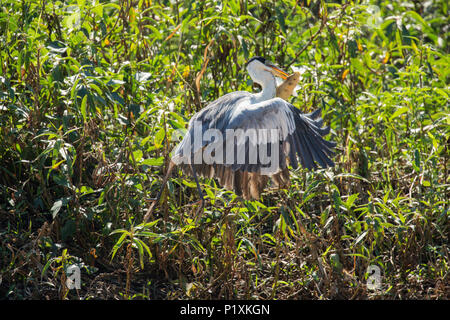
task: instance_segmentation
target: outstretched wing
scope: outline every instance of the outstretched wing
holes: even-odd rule
[[[215,129],[224,132],[229,124],[231,116],[236,108],[242,104],[246,105],[250,103],[250,99],[252,95],[248,92],[243,91],[239,91],[227,94],[210,103],[210,104],[195,114],[190,120],[187,132],[182,141],[178,144],[173,153],[172,160],[175,164],[188,163],[192,163],[194,155],[202,151],[204,147],[208,145],[211,141],[205,138],[205,134],[208,130]]]
[[[270,178],[276,186],[285,186],[289,184],[289,176],[288,163],[295,169],[300,165],[309,169],[316,169],[318,165],[324,168],[335,165],[330,158],[334,155],[333,149],[336,144],[326,140],[322,137],[328,134],[330,129],[322,127],[323,121],[320,117],[320,109],[308,114],[304,114],[291,104],[280,98],[276,98],[252,104],[250,95],[244,92],[240,92],[227,95],[217,100],[194,116],[191,120],[188,130],[188,134],[176,149],[172,160],[184,170],[187,174],[191,174],[191,165],[199,175],[210,178],[216,177],[221,185],[239,195],[243,194],[245,199],[258,198]],[[209,162],[205,160],[204,153],[214,145],[214,159]],[[207,131],[214,130],[221,138],[213,141]]]
[[[279,165],[271,163],[271,167],[275,169],[266,173],[268,175],[275,174],[287,167],[286,160],[288,160],[294,169],[298,168],[299,163],[304,167],[310,169],[316,169],[318,164],[324,168],[334,166],[334,162],[329,158],[335,155],[332,150],[336,144],[326,140],[322,137],[329,133],[330,127],[322,128],[323,121],[320,117],[321,110],[320,109],[308,114],[304,114],[298,109],[291,104],[280,98],[275,98],[249,106],[243,107],[236,111],[231,119],[227,128],[235,130],[241,129],[245,132],[256,130],[258,137],[258,154],[260,154],[261,148],[266,148],[270,150],[270,144],[275,142],[273,136],[265,136],[264,133],[268,131],[274,130],[278,133],[277,138],[280,144]],[[247,162],[243,164],[235,163],[232,166],[234,170],[239,170],[253,172],[260,172],[260,169],[269,167],[260,162],[266,159],[258,159],[258,163],[252,164]],[[237,149],[242,148],[242,143],[246,144],[244,149],[248,154],[252,144],[249,137],[244,139],[237,140]],[[275,158],[273,154],[269,152],[271,158]]]

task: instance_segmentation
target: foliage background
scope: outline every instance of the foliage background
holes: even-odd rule
[[[449,191],[449,18],[447,1],[267,1],[249,0],[97,1],[0,0],[0,298],[5,299],[88,299],[92,298],[147,299],[244,299],[403,299],[407,298],[448,299],[450,290],[448,277]],[[210,180],[201,181],[208,201],[203,214],[195,216],[195,206],[187,205],[198,198],[193,180],[178,173],[169,181],[165,198],[147,224],[141,223],[149,205],[148,199],[160,190],[163,171],[174,144],[173,131],[185,127],[191,115],[219,96],[234,90],[255,90],[243,66],[246,60],[254,55],[266,56],[285,69],[300,68],[302,73],[300,94],[290,102],[306,112],[321,106],[325,122],[332,127],[330,138],[338,143],[335,169],[312,172],[300,169],[292,173],[292,185],[289,190],[267,191],[260,201],[243,202]],[[74,263],[81,267],[81,290],[68,290],[65,269]],[[368,265],[380,266],[383,281],[379,290],[367,289]]]

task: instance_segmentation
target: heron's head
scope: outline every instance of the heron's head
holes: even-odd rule
[[[246,67],[248,72],[251,77],[256,83],[260,83],[260,79],[264,76],[265,73],[269,73],[276,77],[278,77],[284,80],[288,77],[288,74],[276,66],[268,60],[262,57],[257,56],[252,58],[246,63]]]

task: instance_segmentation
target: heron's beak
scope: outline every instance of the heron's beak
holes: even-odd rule
[[[274,65],[269,65],[268,67],[270,68],[273,75],[279,77],[284,80],[289,76],[288,74],[276,66]]]

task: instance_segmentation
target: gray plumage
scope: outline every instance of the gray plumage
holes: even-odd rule
[[[235,92],[225,95],[213,102],[193,116],[189,124],[188,133],[173,153],[172,161],[181,167],[186,174],[192,174],[191,164],[198,175],[208,178],[216,177],[221,185],[246,199],[257,199],[269,180],[277,187],[285,187],[289,185],[289,175],[288,164],[296,170],[300,163],[303,168],[315,169],[319,166],[324,168],[335,166],[330,157],[334,156],[333,148],[336,144],[322,138],[329,133],[329,127],[323,128],[323,121],[320,117],[321,113],[320,109],[308,114],[304,114],[291,104],[280,98],[274,98],[259,102],[255,100],[253,94],[246,92]],[[204,133],[210,129],[214,129],[224,136],[222,161],[196,163],[194,159],[196,154],[200,154],[214,142],[204,138]],[[226,138],[227,130],[240,130],[244,133],[235,137],[232,163],[225,161],[227,157]],[[278,155],[278,163],[267,162],[267,158],[259,156],[265,149],[268,158],[272,158],[274,150],[271,143],[276,140],[279,144]],[[197,135],[201,133],[201,143],[193,144],[194,130],[195,125],[199,125]],[[277,137],[266,133],[271,129],[276,129]],[[244,135],[252,130],[256,132],[256,137]],[[250,150],[258,152],[256,156]],[[186,146],[189,150],[186,156]],[[253,156],[253,163],[249,160]],[[243,152],[245,157],[242,162]]]
[[[322,128],[323,121],[320,117],[320,109],[308,114],[304,114],[284,100],[290,96],[301,75],[297,72],[290,76],[269,61],[261,57],[255,57],[246,62],[246,68],[253,81],[261,85],[262,90],[255,94],[240,91],[227,94],[211,103],[192,117],[186,135],[174,151],[159,191],[156,198],[151,198],[152,203],[144,217],[145,222],[151,218],[153,210],[160,199],[174,166],[180,166],[186,174],[193,175],[201,200],[197,213],[204,207],[204,199],[197,175],[209,178],[217,178],[221,185],[246,199],[258,199],[270,179],[276,188],[287,188],[290,182],[288,164],[295,170],[300,164],[305,168],[316,169],[318,164],[322,167],[335,166],[331,158],[334,154],[335,143],[322,139],[329,132],[329,128]],[[285,82],[277,87],[275,77],[283,78]]]

